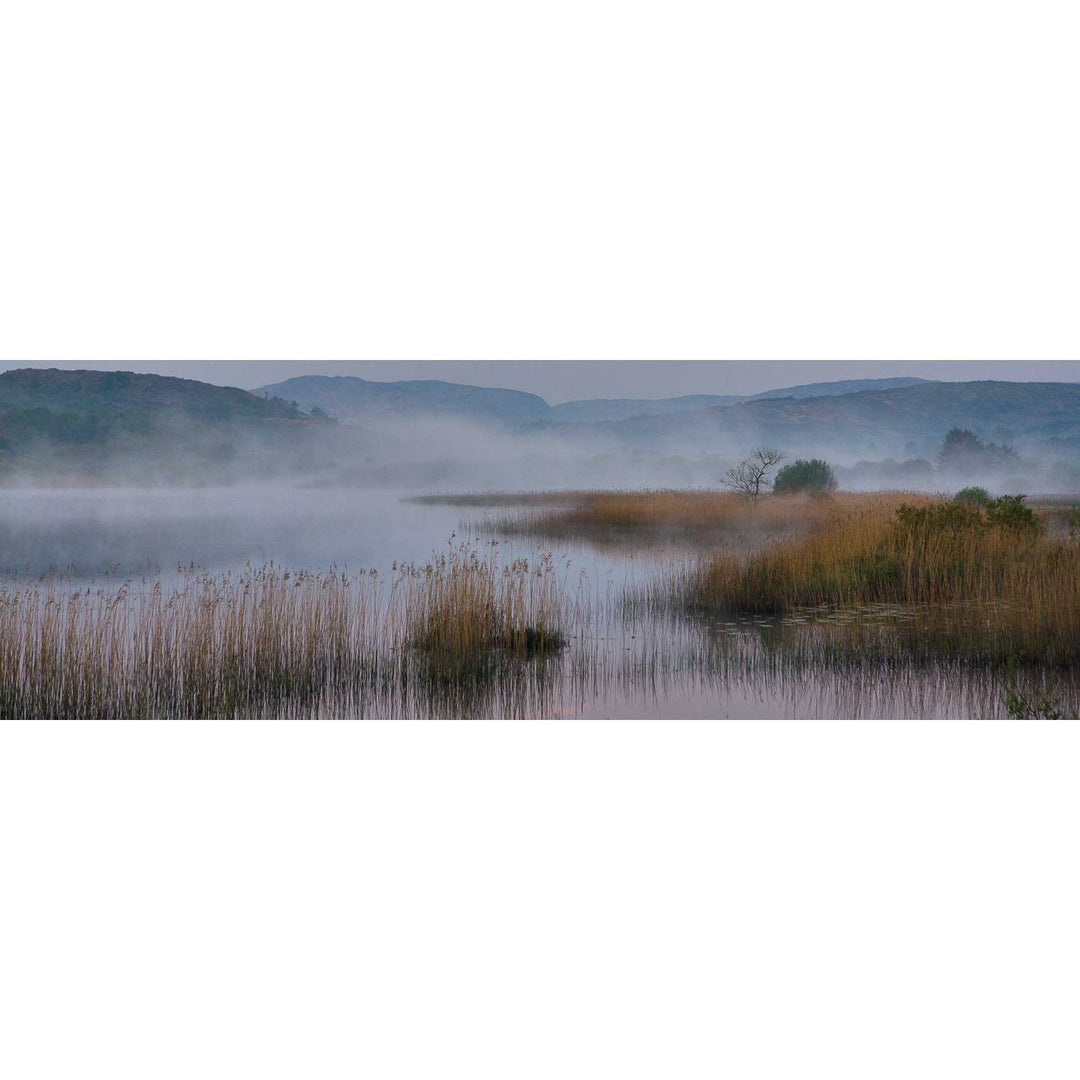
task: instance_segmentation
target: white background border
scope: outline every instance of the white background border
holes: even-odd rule
[[[756,3],[465,0],[386,3],[192,0],[181,8],[142,0],[45,0],[5,6],[0,41],[0,286],[4,357],[29,359],[468,358],[1076,359],[1079,355],[1080,144],[1075,135],[1077,11],[1073,3],[915,0],[900,7],[855,0],[760,0]]]
[[[38,2],[4,7],[0,39],[0,357],[13,359],[490,358],[1070,359],[1080,356],[1076,13],[1068,3],[440,3]],[[0,1072],[12,1077],[791,1077],[1075,1077],[1078,980],[1075,724],[4,725],[0,738]]]

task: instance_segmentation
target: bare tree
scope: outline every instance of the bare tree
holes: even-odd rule
[[[725,487],[756,499],[761,493],[762,489],[767,483],[769,471],[786,457],[781,451],[768,447],[758,447],[753,450],[749,457],[727,471],[721,481]]]

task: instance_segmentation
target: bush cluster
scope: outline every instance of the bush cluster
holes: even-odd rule
[[[981,506],[987,506],[991,501],[991,497],[986,488],[979,486],[968,486],[956,492],[953,498],[955,502],[964,503]]]
[[[828,492],[835,491],[838,485],[834,472],[826,461],[819,459],[803,460],[799,459],[781,469],[775,478],[773,492],[779,494],[805,492]]]
[[[1019,535],[1038,536],[1043,530],[1043,526],[1031,508],[1024,505],[1025,495],[991,497],[985,502],[977,502],[973,499],[923,506],[902,505],[896,510],[897,525],[904,533],[934,534],[946,532],[969,532],[992,528]]]

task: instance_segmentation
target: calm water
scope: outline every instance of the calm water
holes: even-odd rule
[[[687,558],[677,550],[599,551],[563,544],[538,545],[519,537],[499,544],[505,558],[550,549],[579,610],[573,642],[555,662],[527,661],[499,684],[453,700],[390,698],[325,703],[317,713],[345,715],[500,715],[553,717],[815,718],[820,717],[875,718],[989,717],[1003,715],[1003,690],[993,675],[947,668],[822,662],[817,659],[833,630],[825,618],[709,620],[670,615],[626,616],[619,599]],[[395,562],[425,562],[435,553],[467,537],[486,542],[483,511],[405,502],[396,493],[267,487],[246,489],[112,490],[11,490],[0,492],[0,568],[12,581],[58,569],[77,579],[169,580],[179,566],[195,565],[216,573],[272,561],[296,569],[375,569],[387,574]],[[1077,687],[1058,683],[1066,704],[1080,699]],[[885,634],[894,613],[880,620]]]
[[[264,487],[225,489],[101,489],[0,491],[0,548],[4,570],[41,573],[53,568],[89,578],[110,571],[126,577],[193,564],[214,572],[272,561],[297,568],[323,569],[332,566],[387,571],[394,561],[426,561],[434,548],[445,544],[461,516],[457,508],[412,505],[387,492]]]

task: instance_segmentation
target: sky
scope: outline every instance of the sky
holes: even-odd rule
[[[717,361],[554,361],[532,360],[482,361],[259,361],[178,361],[113,362],[4,362],[3,370],[19,367],[54,367],[149,372],[250,389],[304,374],[350,375],[382,381],[401,379],[434,379],[523,390],[539,394],[552,404],[583,398],[608,397],[662,398],[687,394],[749,394],[798,384],[846,379],[911,376],[948,381],[983,379],[1080,382],[1080,361]]]

